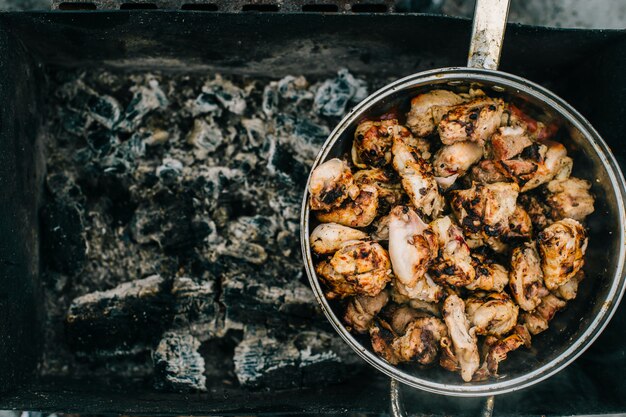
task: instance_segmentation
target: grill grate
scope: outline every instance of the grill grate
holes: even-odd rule
[[[73,11],[80,10],[182,10],[214,12],[281,12],[296,13],[300,12],[319,13],[375,13],[380,14],[393,13],[396,9],[394,0],[151,0],[52,0],[52,9]]]

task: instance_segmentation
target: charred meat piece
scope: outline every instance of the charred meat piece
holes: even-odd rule
[[[442,321],[435,317],[421,317],[410,322],[406,328],[404,335],[394,340],[392,346],[401,362],[415,362],[426,365],[434,362],[438,355],[440,340],[447,335],[447,331],[446,327]]]
[[[555,292],[558,297],[564,300],[568,301],[573,299],[577,296],[578,288],[580,283],[585,277],[584,273],[581,269],[579,272],[563,284],[557,288]]]
[[[501,122],[501,118],[504,108],[504,104],[502,100],[498,99],[493,99],[483,96],[474,99],[466,103],[456,106],[443,116],[438,126],[438,130],[442,144],[449,145],[456,142],[469,141],[474,142],[482,147],[487,139],[496,132]]]
[[[323,261],[318,264],[316,271],[327,288],[326,296],[331,299],[337,297],[342,298],[354,295],[361,295],[376,296],[382,291],[391,277],[391,266],[387,252],[378,243],[370,242],[357,242],[347,244],[337,251],[329,261]]]
[[[389,301],[389,296],[387,291],[381,291],[377,296],[357,296],[350,300],[346,308],[344,316],[344,321],[349,331],[353,331],[359,333],[367,333],[371,324],[375,317]]]
[[[567,156],[567,151],[563,144],[557,142],[546,140],[541,145],[546,147],[545,154],[537,164],[537,169],[532,178],[525,182],[521,188],[521,192],[525,192],[533,189],[554,179],[565,179],[569,177],[573,166],[573,160]]]
[[[509,239],[516,238],[521,238],[530,239],[532,236],[532,222],[531,218],[527,212],[518,204],[515,208],[514,212],[509,218],[509,224],[508,229],[505,236]]]
[[[458,95],[450,91],[444,90],[434,90],[427,93],[421,94],[415,97],[411,101],[411,107],[407,117],[406,124],[415,136],[422,137],[429,135],[434,131],[442,116],[454,106],[462,103],[463,99]]]
[[[490,144],[492,155],[494,160],[508,160],[520,154],[524,149],[533,144],[524,129],[518,126],[519,127],[500,127],[496,133],[491,138]]]
[[[481,159],[483,154],[482,147],[472,142],[457,142],[451,145],[444,146],[435,154],[433,163],[434,173],[440,185],[442,185],[442,179],[454,176],[458,177],[463,175],[468,171],[470,167]],[[450,184],[443,188],[449,188]]]
[[[577,221],[572,219],[564,219],[554,223],[538,234],[539,250],[542,257],[541,266],[546,287],[550,290],[554,290],[566,282],[580,271],[584,263],[584,256],[587,246],[588,240],[586,231],[582,225]]]
[[[507,358],[508,353],[517,349],[523,345],[530,347],[530,335],[525,327],[520,325],[516,325],[512,334],[502,339],[493,342],[489,348],[486,358],[486,365],[490,375],[497,376],[498,372],[499,363],[503,361]]]
[[[378,191],[377,188],[371,185],[364,185],[354,200],[349,200],[339,207],[334,208],[328,211],[319,211],[315,213],[318,220],[324,223],[332,222],[351,227],[366,227],[376,218],[379,205]]]
[[[324,223],[317,226],[313,231],[310,236],[311,247],[313,251],[318,254],[330,254],[334,253],[342,247],[347,241],[362,240],[369,238],[365,232],[335,223]]]
[[[318,166],[312,173],[309,187],[310,199],[310,205],[312,210],[329,210],[340,206],[346,199],[356,199],[359,193],[359,189],[354,182],[353,176],[347,163],[337,158],[334,158]]]
[[[392,206],[399,204],[401,202],[403,195],[403,191],[399,181],[395,181],[389,173],[381,169],[376,168],[372,169],[366,169],[357,171],[354,175],[354,182],[361,188],[366,185],[374,186],[377,190],[379,199]]]
[[[352,151],[352,160],[356,167],[363,168],[368,166],[375,167],[382,167],[387,165],[391,162],[392,156],[391,152],[393,131],[393,126],[398,124],[397,120],[391,119],[392,120],[372,121],[364,121],[357,126],[354,136]]]
[[[537,196],[529,194],[521,194],[519,197],[519,204],[525,209],[531,220],[532,226],[534,230],[542,230],[552,223],[552,219],[548,215],[550,212],[550,208]]]
[[[541,303],[541,298],[548,294],[548,292],[543,283],[543,276],[540,258],[534,243],[525,243],[524,245],[516,247],[513,251],[511,257],[511,268],[509,274],[509,285],[514,299],[523,310],[528,311],[534,310]]]
[[[496,163],[496,161],[490,160],[483,160],[471,169],[470,176],[471,180],[478,183],[487,184],[502,182],[510,182],[512,181],[507,173],[503,173],[500,167]]]
[[[466,301],[466,313],[472,326],[475,328],[476,334],[483,335],[491,335],[501,337],[510,332],[517,323],[518,314],[519,308],[506,293],[501,293],[493,292],[485,294],[478,293],[470,297]]]
[[[393,166],[400,176],[401,180],[402,186],[409,196],[414,206],[427,216],[436,216],[443,210],[444,200],[439,192],[437,183],[432,173],[432,166],[425,160],[419,156],[418,151],[415,147],[411,145],[411,137],[403,137],[396,134],[393,141]]]
[[[551,293],[542,298],[541,302],[538,306],[535,311],[522,313],[522,320],[525,324],[529,332],[533,335],[540,333],[547,330],[549,323],[557,312],[566,306],[566,302],[560,299]]]
[[[505,267],[497,263],[486,255],[479,252],[474,252],[472,255],[472,264],[475,270],[476,274],[475,280],[465,287],[470,290],[480,290],[498,292],[502,292],[509,281],[508,272]]]
[[[546,203],[552,210],[552,217],[556,220],[567,218],[571,218],[578,221],[582,221],[594,211],[594,199],[590,192],[591,185],[588,181],[577,178],[571,177],[570,178],[550,181],[546,187],[549,193],[546,199]]]
[[[431,268],[431,275],[436,282],[445,283],[456,286],[464,286],[473,282],[475,278],[475,273],[470,255],[470,250],[464,239],[462,231],[460,227],[453,223],[449,216],[444,216],[432,222],[430,226],[435,233],[438,239],[438,255]]]
[[[465,302],[458,296],[453,294],[446,298],[443,305],[443,314],[445,323],[452,343],[454,355],[459,366],[462,379],[467,382],[471,381],[473,374],[479,367],[480,361],[477,344],[477,340],[474,328],[470,328],[470,324],[465,312]],[[444,344],[448,343],[443,341]]]

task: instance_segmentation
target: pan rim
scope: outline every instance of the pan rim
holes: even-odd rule
[[[613,272],[612,284],[600,310],[587,328],[570,346],[551,361],[532,371],[506,381],[495,381],[474,386],[470,383],[449,384],[436,382],[420,378],[390,364],[367,349],[349,333],[330,307],[323,293],[313,266],[308,232],[310,212],[308,204],[308,192],[309,176],[301,205],[300,237],[302,254],[308,278],[316,299],[326,317],[345,342],[363,359],[376,369],[404,384],[432,393],[466,397],[481,397],[516,391],[543,381],[566,367],[584,352],[602,332],[614,314],[626,290],[624,272],[626,255],[625,240],[626,213],[624,207],[624,200],[626,187],[623,175],[612,152],[599,134],[584,117],[565,101],[550,91],[519,76],[498,71],[460,67],[450,67],[416,73],[398,80],[379,89],[349,111],[331,133],[320,150],[311,168],[311,172],[327,157],[345,129],[357,121],[360,115],[383,99],[404,89],[451,81],[474,82],[486,82],[505,85],[509,89],[523,91],[544,103],[567,120],[584,135],[585,139],[590,143],[608,174],[616,197],[619,221],[620,249],[617,265],[617,270]]]

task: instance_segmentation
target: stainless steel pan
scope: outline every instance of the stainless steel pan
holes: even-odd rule
[[[379,116],[392,109],[406,110],[411,97],[421,92],[436,88],[462,90],[476,85],[490,94],[497,94],[525,104],[560,121],[562,128],[568,130],[571,140],[565,144],[574,160],[574,174],[593,182],[592,190],[596,197],[596,212],[587,219],[590,235],[585,268],[587,278],[581,285],[579,296],[551,322],[550,329],[534,339],[532,350],[521,349],[510,354],[510,358],[501,365],[501,378],[483,382],[463,383],[458,376],[437,367],[424,370],[409,366],[393,366],[372,352],[367,337],[358,337],[349,333],[340,320],[342,312],[337,304],[329,302],[324,296],[313,266],[309,236],[316,223],[309,213],[308,192],[304,193],[301,215],[301,242],[304,261],[310,283],[325,314],[341,337],[365,360],[377,369],[392,378],[392,412],[402,412],[397,381],[413,387],[435,393],[459,396],[491,396],[521,389],[542,381],[565,367],[580,355],[600,334],[615,311],[624,291],[625,239],[624,178],[612,154],[606,144],[586,119],[567,103],[545,88],[517,76],[497,71],[508,9],[508,0],[477,0],[468,64],[465,68],[442,68],[411,75],[386,86],[374,93],[350,111],[329,136],[314,163],[313,169],[328,159],[346,154],[351,146],[354,131],[359,121],[365,118]],[[487,412],[493,407],[493,397],[487,401]]]

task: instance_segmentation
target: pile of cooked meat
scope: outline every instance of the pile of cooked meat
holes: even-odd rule
[[[553,140],[560,133],[556,122],[500,98],[489,97],[478,89],[459,94],[445,90],[434,90],[414,97],[403,125],[397,114],[386,114],[378,120],[362,121],[356,129],[351,154],[324,162],[310,174],[310,207],[320,223],[309,236],[317,275],[328,299],[339,299],[344,310],[343,320],[352,333],[369,333],[373,350],[391,364],[409,363],[428,365],[438,362],[445,369],[459,373],[464,381],[479,381],[498,376],[498,366],[511,351],[531,344],[531,337],[545,331],[554,315],[577,295],[588,239],[583,220],[595,210],[590,182],[570,176],[574,165],[563,144]]]

